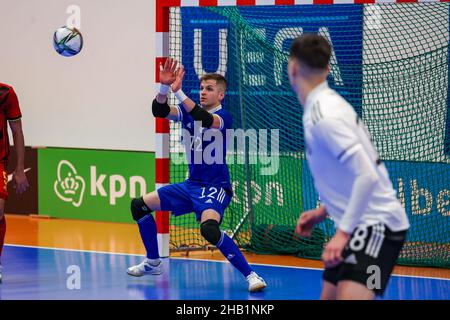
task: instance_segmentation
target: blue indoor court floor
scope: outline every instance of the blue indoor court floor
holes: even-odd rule
[[[320,295],[322,269],[317,269],[254,264],[255,270],[263,276],[269,285],[264,292],[250,294],[247,290],[247,282],[228,262],[174,258],[164,259],[164,274],[157,276],[147,276],[139,278],[128,276],[125,271],[127,267],[141,262],[143,256],[126,254],[103,253],[88,251],[6,245],[3,254],[3,282],[0,286],[0,299],[38,300],[43,299],[109,299],[218,300],[289,300],[318,299]],[[402,300],[419,299],[450,300],[450,279],[403,276],[393,275],[383,299]],[[73,277],[79,274],[80,289],[70,289],[76,282]]]

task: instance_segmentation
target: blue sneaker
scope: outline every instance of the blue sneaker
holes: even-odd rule
[[[163,273],[162,266],[162,261],[159,261],[159,264],[155,266],[151,265],[148,259],[146,258],[143,262],[137,265],[128,268],[127,271],[128,274],[136,277],[140,277],[144,275],[159,275]]]

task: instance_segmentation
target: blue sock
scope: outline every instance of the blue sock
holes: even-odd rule
[[[220,242],[216,246],[232,265],[242,273],[246,278],[253,270],[249,265],[245,258],[238,247],[230,237],[222,231],[222,236]]]
[[[137,222],[142,240],[146,250],[147,254],[147,258],[152,259],[158,259],[159,257],[157,238],[157,229],[155,221],[152,214],[148,214]]]

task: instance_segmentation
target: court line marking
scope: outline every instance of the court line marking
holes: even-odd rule
[[[72,249],[58,248],[52,247],[34,246],[28,245],[6,244],[5,242],[5,246],[26,248],[43,249],[58,251],[80,252],[91,253],[104,254],[117,255],[139,257],[143,257],[143,255],[126,253],[122,253],[101,251],[90,250]],[[249,263],[250,265],[267,266],[271,267],[288,268],[296,269],[315,270],[324,270],[323,268],[301,267],[293,266],[279,265],[259,263]],[[199,261],[221,263],[230,263],[227,261],[216,260],[204,259],[192,258],[172,257],[160,259],[172,259],[194,261]],[[448,278],[431,277],[421,276],[405,275],[393,274],[390,276],[401,277],[415,278],[426,279],[439,280],[450,281],[450,279]]]

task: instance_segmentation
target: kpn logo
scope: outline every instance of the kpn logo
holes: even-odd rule
[[[60,200],[71,203],[75,207],[80,207],[86,199],[85,191],[89,187],[89,195],[93,197],[103,197],[108,199],[109,204],[114,206],[117,204],[117,200],[126,196],[128,192],[130,198],[138,197],[145,194],[147,186],[145,178],[141,176],[130,176],[127,180],[123,175],[117,174],[108,175],[106,174],[98,174],[98,170],[97,166],[90,166],[89,177],[82,177],[73,164],[66,160],[62,160],[58,163],[57,170],[57,179],[54,183],[54,192]]]
[[[82,204],[86,184],[83,178],[77,174],[77,170],[75,168],[68,160],[63,160],[59,162],[57,169],[57,179],[54,184],[54,190],[56,195],[63,201],[72,203],[73,206],[78,207]]]

